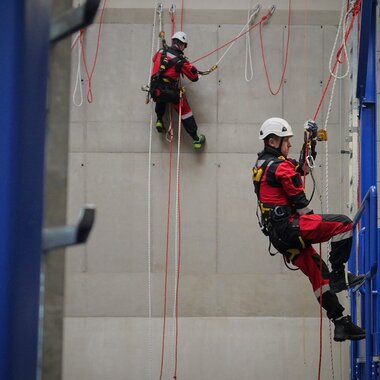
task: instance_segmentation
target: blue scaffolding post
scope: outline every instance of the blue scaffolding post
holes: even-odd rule
[[[0,286],[0,380],[36,379],[37,363],[38,329],[41,250],[41,236],[43,212],[43,181],[47,98],[46,94],[48,69],[50,4],[50,0],[0,0],[0,12],[2,19],[0,38],[0,153]]]
[[[376,14],[377,0],[362,0],[362,7],[358,69],[356,96],[360,101],[360,197],[362,206],[358,214],[356,222],[360,219],[361,213],[364,216],[361,221],[361,228],[359,236],[359,261],[360,269],[368,274],[365,286],[361,293],[361,316],[366,332],[366,340],[362,343],[352,342],[351,379],[360,379],[371,380],[380,379],[379,371],[380,343],[378,337],[380,324],[379,320],[377,292],[379,288],[379,276],[375,276],[379,256],[378,243],[377,212],[377,95],[376,86],[377,82],[376,67]],[[356,300],[352,297],[352,313],[356,315]],[[350,262],[350,268],[355,270],[354,257]]]

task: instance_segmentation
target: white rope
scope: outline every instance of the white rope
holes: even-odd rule
[[[350,65],[348,53],[347,51],[346,40],[345,38],[347,29],[348,16],[351,12],[353,8],[353,4],[347,12],[345,12],[346,0],[342,0],[342,7],[341,12],[340,19],[337,32],[334,43],[333,49],[332,49],[329,61],[329,71],[331,75],[336,79],[342,79],[348,76],[350,71]],[[347,62],[347,66],[346,71],[343,75],[339,76],[333,72],[333,67],[332,63],[339,35],[342,28],[342,42],[344,53],[345,58],[346,56]]]
[[[247,19],[246,42],[245,68],[245,78],[246,82],[251,82],[253,78],[254,73],[253,72],[253,61],[252,57],[251,40],[250,36],[249,29],[250,24],[254,22],[254,20],[260,11],[261,7],[259,3],[251,14],[251,0],[249,0]],[[248,69],[250,73],[248,76]],[[248,68],[249,65],[249,70]]]
[[[152,378],[152,354],[153,350],[152,323],[152,311],[151,278],[151,184],[152,154],[152,140],[153,118],[153,102],[151,105],[150,127],[149,138],[148,169],[148,237],[147,235],[148,241],[148,337],[149,335],[148,350],[149,361],[148,368],[148,379],[151,380]]]
[[[148,229],[147,233],[148,245],[147,249],[148,251],[148,322],[148,379],[152,380],[153,345],[152,322],[152,291],[151,276],[152,278],[151,267],[152,256],[151,249],[151,198],[152,200],[151,191],[152,165],[152,141],[153,121],[153,117],[154,109],[152,101],[151,104],[150,124],[149,133],[148,166],[148,205],[147,209],[148,215]],[[152,30],[152,40],[151,49],[150,64],[148,80],[148,87],[150,83],[150,78],[153,64],[152,59],[154,51],[154,44],[156,29],[156,20],[159,7],[154,9],[154,18]]]
[[[153,67],[153,63],[152,59],[155,51],[154,45],[156,30],[156,26],[158,10],[158,6],[156,7],[154,11],[154,15],[153,22],[152,31],[151,46],[150,63],[147,81],[147,85],[149,86],[150,85],[150,81],[152,69]]]
[[[77,46],[78,54],[78,61],[76,79],[75,83],[75,87],[73,93],[72,99],[75,106],[79,107],[83,105],[83,90],[81,84],[82,75],[81,74],[81,45],[79,40],[80,36],[80,32],[78,32],[78,33],[74,40],[78,40],[77,41],[78,48]],[[80,100],[78,104],[76,101],[76,96],[78,89],[79,87]]]
[[[252,58],[251,43],[250,34],[248,30],[249,26],[248,22],[250,21],[251,15],[251,0],[248,0],[247,24],[246,44],[245,65],[245,78],[246,82],[250,82],[253,78],[253,67]],[[248,67],[249,65],[249,69],[250,73],[248,77]]]
[[[177,295],[178,278],[179,264],[178,260],[179,248],[179,234],[180,228],[179,224],[180,220],[179,218],[180,194],[180,157],[181,131],[182,109],[182,95],[181,95],[179,111],[178,112],[178,132],[177,155],[176,178],[176,189],[175,212],[175,238],[174,245],[175,243],[174,252],[174,291],[173,314],[173,323],[172,334],[173,342],[171,356],[171,369],[170,373],[174,373],[175,355],[175,350],[177,329],[176,320],[176,309],[178,294]]]
[[[220,58],[215,64],[217,67],[219,64],[232,47],[237,41],[246,31],[247,28],[249,28],[249,24],[251,23],[251,20],[257,15],[254,13],[249,17],[247,22],[242,29],[235,38],[235,41],[230,44],[228,48],[223,54]]]

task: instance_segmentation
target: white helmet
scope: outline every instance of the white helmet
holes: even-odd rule
[[[259,138],[262,140],[266,138],[268,135],[273,134],[280,137],[289,137],[293,136],[293,132],[291,127],[287,121],[281,118],[273,117],[275,118],[270,118],[265,121],[262,125],[260,129],[260,134]]]
[[[183,43],[187,46],[188,42],[187,35],[183,31],[179,31],[177,32],[172,36],[172,40],[175,39],[176,39]]]

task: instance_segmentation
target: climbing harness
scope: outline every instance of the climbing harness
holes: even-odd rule
[[[273,256],[280,252],[282,253],[288,263],[292,262],[296,255],[300,253],[300,249],[305,248],[305,243],[299,233],[298,222],[297,218],[290,220],[289,219],[294,213],[293,207],[289,206],[282,206],[266,204],[260,201],[260,190],[263,177],[267,171],[267,181],[274,186],[279,186],[274,178],[274,174],[277,168],[277,165],[284,161],[286,157],[280,156],[278,157],[271,157],[264,159],[259,159],[253,170],[253,182],[255,191],[257,198],[257,203],[256,214],[260,228],[264,234],[270,238],[270,243],[268,249],[271,256]],[[273,253],[270,249],[272,244],[278,252]],[[269,180],[269,176],[274,179]]]

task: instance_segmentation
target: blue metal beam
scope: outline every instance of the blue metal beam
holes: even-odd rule
[[[368,69],[367,64],[368,55],[372,53],[369,52],[370,48],[370,40],[373,33],[374,27],[376,32],[376,18],[375,16],[376,12],[377,0],[362,0],[361,13],[360,38],[360,45],[358,67],[357,85],[356,96],[359,99],[364,99],[366,91],[366,86],[369,84],[367,80],[367,73]],[[373,25],[373,19],[375,22]]]
[[[40,276],[44,157],[46,110],[46,96],[49,48],[49,0],[0,0],[0,12],[2,19],[0,38],[0,150],[1,154],[0,167],[0,340],[0,380],[36,379],[37,362],[38,320]]]
[[[376,86],[377,82],[376,61],[376,14],[377,0],[362,0],[360,40],[357,82],[356,95],[360,103],[360,200],[364,199],[371,188],[372,194],[370,198],[374,199],[366,210],[361,226],[364,233],[363,245],[360,250],[360,257],[359,261],[362,265],[359,270],[369,272],[373,264],[378,263],[377,220],[376,192],[377,178],[377,95]],[[362,322],[366,326],[365,357],[364,368],[359,368],[356,361],[358,353],[358,346],[357,342],[352,342],[352,360],[351,365],[352,377],[358,374],[360,379],[370,380],[379,378],[374,373],[374,363],[373,358],[374,354],[380,352],[375,339],[379,327],[377,307],[378,301],[374,295],[377,291],[377,282],[369,278],[366,282],[361,308]],[[356,303],[352,301],[353,313],[356,312]],[[351,268],[355,269],[351,259]],[[359,355],[364,358],[364,351]]]
[[[360,40],[360,46],[358,68],[358,75],[357,92],[360,103],[360,122],[361,164],[361,201],[369,188],[377,185],[377,106],[377,95],[376,86],[377,82],[376,63],[376,11],[377,1],[373,0],[363,0]]]

